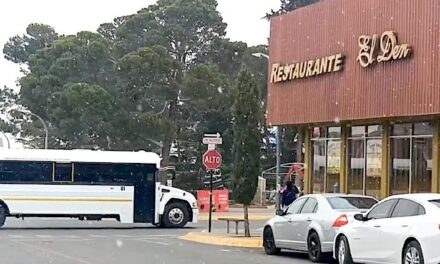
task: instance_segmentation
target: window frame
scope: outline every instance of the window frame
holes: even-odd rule
[[[390,161],[390,176],[389,174],[390,181],[394,177],[393,174],[394,159],[393,152],[393,139],[409,139],[409,171],[408,193],[413,193],[413,167],[414,141],[418,139],[430,139],[432,142],[434,135],[434,128],[431,134],[425,134],[421,133],[421,134],[416,133],[416,126],[423,124],[429,124],[433,127],[433,121],[425,121],[410,123],[405,122],[401,123],[397,123],[390,127],[390,146],[391,148],[388,154]],[[400,134],[395,134],[393,129],[397,126],[408,126],[410,131],[409,130],[409,134],[402,135]],[[392,187],[390,184],[389,188],[390,194],[392,191]],[[431,182],[432,184],[432,179],[435,175],[431,175]]]
[[[74,181],[74,163],[68,162],[53,162],[52,165],[52,182],[55,183],[64,183],[62,184],[73,183]],[[70,165],[70,180],[58,180],[56,174],[57,176],[57,165]]]
[[[20,160],[0,160],[0,184],[51,184],[53,175],[53,167],[52,162],[31,160],[30,161]],[[28,178],[24,177],[24,173],[28,173],[30,172],[37,177]],[[12,176],[8,175],[3,177],[3,174],[12,174]],[[6,177],[6,180],[2,179]],[[22,168],[25,167],[25,169]],[[22,179],[25,178],[25,180]]]
[[[429,203],[439,208],[440,210],[440,199],[433,199],[429,200]]]
[[[375,220],[387,219],[390,218],[398,201],[398,198],[393,198],[377,204],[372,208],[371,208],[369,212],[367,213],[366,218],[368,221]],[[392,206],[391,206],[389,211],[387,215],[385,217],[381,218],[370,218],[371,213],[378,207],[388,202],[393,202]]]
[[[324,169],[323,187],[323,191],[318,193],[329,193],[327,192],[333,193],[332,187],[327,186],[329,181],[329,153],[328,155],[329,149],[329,143],[340,143],[339,150],[339,159],[341,159],[342,155],[341,153],[343,144],[342,139],[342,126],[327,126],[329,127],[323,126],[325,127],[313,127],[311,131],[313,134],[314,129],[318,129],[326,134],[325,135],[311,138],[312,144],[312,150],[314,142],[319,142],[324,143],[325,164]],[[312,157],[312,189],[314,182],[314,157]],[[340,167],[339,163],[339,175],[344,168]],[[330,135],[330,131],[337,134],[337,136]],[[338,182],[338,185],[341,186],[341,182]]]
[[[86,164],[90,163],[97,164],[106,164],[114,166],[123,165],[121,166],[128,165],[136,167],[130,171],[134,173],[142,171],[146,175],[145,179],[150,183],[156,183],[159,171],[155,164],[143,163],[117,163],[85,162],[61,162],[51,161],[29,160],[0,160],[0,184],[27,184],[50,185],[63,185],[68,184],[81,186],[86,185],[125,186],[132,186],[134,183],[134,179],[131,175],[127,176],[127,180],[121,182],[112,180],[110,181],[93,181],[84,180],[78,181],[77,177],[77,173],[80,169],[81,164]],[[67,163],[72,165],[72,176],[69,181],[60,181],[55,178],[55,164],[67,164]]]
[[[418,202],[409,199],[403,198],[399,198],[394,207],[391,213],[389,218],[397,218],[410,217],[414,217],[419,216],[426,215],[426,210],[423,205],[422,205]],[[398,205],[400,201],[405,201],[410,202],[416,204],[418,209],[417,208],[418,213],[415,215],[398,216],[394,216],[394,212],[395,212]],[[423,212],[421,215],[420,210],[421,208]]]
[[[133,163],[108,163],[86,162],[76,162],[75,179],[75,183],[79,185],[96,185],[125,186],[129,186],[134,185],[136,178],[134,174],[141,172],[146,176],[146,179],[152,182],[156,182],[159,173],[157,168],[153,164]],[[92,178],[86,174],[84,175],[80,175],[77,173],[82,173],[87,172],[87,166],[91,166],[90,170],[102,170],[103,173],[102,175],[94,175],[96,178]],[[117,176],[123,173],[128,173],[131,175],[125,174],[125,177]],[[93,166],[97,166],[94,169]],[[107,170],[103,170],[104,168]]]
[[[317,199],[313,197],[309,197],[303,205],[299,213],[300,214],[316,214],[319,207],[319,203],[318,199]],[[314,207],[313,208],[312,212],[303,212],[304,209],[306,205],[309,201],[312,201],[313,199],[316,203]]]
[[[301,213],[302,209],[309,198],[307,197],[303,197],[305,198],[300,198],[296,200],[290,205],[287,208],[285,212],[286,215],[296,215]],[[297,212],[298,213],[289,213],[289,209],[295,204],[301,202],[299,201],[304,201],[300,206]]]
[[[379,203],[378,200],[372,197],[354,197],[346,196],[348,197],[340,196],[336,196],[334,197],[326,197],[326,200],[332,210],[349,210],[351,209],[349,208],[335,208],[333,203],[332,202],[333,200],[338,199],[342,199],[348,201],[351,205],[350,200],[350,199],[354,199],[371,200],[377,202],[374,204],[369,208],[357,208],[357,207],[350,210],[371,210],[372,209]]]
[[[346,157],[346,161],[348,165],[347,168],[348,173],[350,173],[351,158],[349,155],[350,147],[350,143],[355,142],[362,142],[362,146],[363,162],[362,185],[362,195],[367,195],[367,184],[369,164],[368,163],[368,143],[377,140],[381,140],[384,132],[383,128],[384,129],[383,125],[379,124],[368,124],[370,125],[358,126],[354,126],[350,127],[350,131],[346,146],[347,155]],[[353,128],[357,128],[362,126],[364,129],[364,135],[353,135]],[[371,129],[376,128],[377,126],[378,130],[372,130],[375,131],[380,131],[380,136],[375,136],[370,133]],[[382,151],[381,156],[383,160],[384,154]],[[349,177],[352,175],[348,174],[347,176]],[[383,145],[382,148],[383,150]]]

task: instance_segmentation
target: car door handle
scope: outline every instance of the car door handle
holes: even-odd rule
[[[291,223],[293,222],[293,219],[288,219],[288,222]]]
[[[374,225],[373,227],[376,228],[380,228],[382,226],[378,225]]]
[[[409,226],[408,224],[404,224],[400,226],[403,227],[405,228]]]
[[[311,222],[312,221],[311,218],[307,218],[306,220],[307,222]]]

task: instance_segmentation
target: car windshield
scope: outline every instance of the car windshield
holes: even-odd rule
[[[440,208],[440,199],[435,199],[437,200],[430,200],[430,202]]]
[[[329,197],[327,199],[333,209],[339,210],[340,209],[369,209],[378,202],[374,199],[366,197]]]

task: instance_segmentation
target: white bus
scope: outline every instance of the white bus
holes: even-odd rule
[[[0,150],[0,226],[4,225],[6,217],[64,217],[77,218],[81,220],[100,220],[106,218],[113,218],[123,223],[151,223],[157,226],[170,227],[182,227],[188,222],[197,223],[199,211],[198,211],[195,197],[191,194],[179,189],[163,186],[157,181],[160,162],[158,154],[145,152],[125,152],[81,150]]]

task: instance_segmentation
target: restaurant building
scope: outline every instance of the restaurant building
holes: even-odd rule
[[[316,4],[276,17],[271,20],[269,83],[268,94],[268,123],[275,126],[284,125],[300,127],[305,130],[305,165],[304,188],[307,193],[338,192],[373,195],[378,198],[404,193],[439,192],[440,163],[440,0],[324,0]]]

